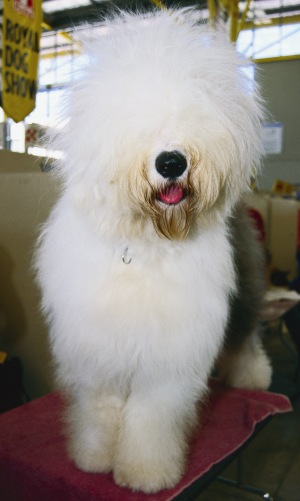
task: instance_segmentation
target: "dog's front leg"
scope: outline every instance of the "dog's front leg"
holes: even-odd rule
[[[119,426],[121,410],[123,405],[123,401],[121,397],[114,395],[108,395],[101,392],[86,390],[75,393],[70,399],[67,417],[68,422],[69,440],[68,444],[69,454],[79,469],[90,472],[100,472],[104,473],[112,470]]]
[[[140,387],[139,391],[130,395],[123,410],[122,423],[119,433],[119,439],[116,452],[114,468],[114,477],[117,484],[129,487],[134,490],[139,490],[149,493],[172,487],[178,482],[184,473],[188,438],[189,432],[196,422],[196,399],[192,398],[187,390],[182,388],[181,384],[175,381],[172,385],[161,383],[157,389],[143,391]]]

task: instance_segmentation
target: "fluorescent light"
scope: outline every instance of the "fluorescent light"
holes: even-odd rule
[[[72,9],[74,8],[87,6],[91,4],[90,0],[48,0],[47,2],[43,2],[42,7],[44,12],[49,13],[66,10],[67,9]]]

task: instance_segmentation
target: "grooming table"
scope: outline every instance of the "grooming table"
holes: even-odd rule
[[[223,386],[216,380],[212,380],[210,398],[201,413],[201,425],[193,440],[186,473],[181,481],[175,488],[150,495],[115,486],[111,474],[92,474],[79,471],[67,457],[66,452],[62,418],[63,400],[59,393],[52,393],[6,413],[0,415],[0,500],[5,501],[132,501],[153,501],[190,500],[195,498],[220,472],[227,465],[229,460],[241,450],[266,419],[275,414],[291,411],[291,405],[287,397],[274,393],[232,389]]]

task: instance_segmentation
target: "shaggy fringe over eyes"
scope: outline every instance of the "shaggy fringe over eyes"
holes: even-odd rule
[[[223,200],[223,196],[225,180],[219,175],[211,165],[203,165],[196,154],[190,157],[190,168],[186,179],[180,180],[171,184],[176,184],[182,188],[187,195],[180,203],[167,205],[158,200],[158,193],[162,191],[167,184],[167,182],[155,185],[151,183],[147,175],[148,169],[148,165],[144,163],[138,175],[133,182],[128,188],[132,204],[136,212],[148,219],[150,218],[157,234],[170,240],[181,240],[185,239],[192,229],[195,224],[198,217],[203,213],[207,218],[207,212],[211,210],[214,206],[218,205],[218,201]]]

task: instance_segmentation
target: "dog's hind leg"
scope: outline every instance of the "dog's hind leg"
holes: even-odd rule
[[[112,470],[119,425],[121,409],[123,404],[123,400],[116,396],[104,396],[96,392],[86,390],[70,399],[70,402],[67,416],[69,436],[69,454],[79,469],[90,472],[100,472],[105,473]]]
[[[226,384],[234,387],[254,389],[266,389],[270,386],[272,372],[270,362],[262,344],[260,333],[260,313],[263,305],[264,283],[264,254],[262,246],[257,239],[244,206],[238,205],[230,222],[231,242],[234,256],[237,280],[237,288],[235,296],[231,298],[229,320],[226,330],[224,348],[218,361],[217,368],[220,376]]]
[[[236,346],[232,348],[225,348],[222,353],[217,365],[219,374],[224,383],[230,386],[238,388],[246,388],[256,390],[265,390],[270,386],[272,373],[271,365],[269,359],[264,350],[261,339],[256,329],[249,336],[244,339],[240,346]]]

